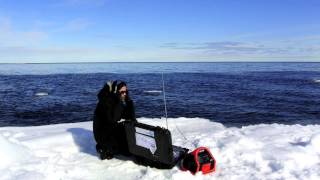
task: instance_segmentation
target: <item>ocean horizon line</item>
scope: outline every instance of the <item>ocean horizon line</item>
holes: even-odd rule
[[[79,62],[75,61],[73,62],[29,62],[25,62],[17,63],[19,62],[13,63],[1,63],[0,61],[0,65],[11,64],[92,64],[113,63],[117,64],[116,63],[122,64],[120,63],[320,63],[320,61],[105,61],[99,62],[101,61],[93,62]]]

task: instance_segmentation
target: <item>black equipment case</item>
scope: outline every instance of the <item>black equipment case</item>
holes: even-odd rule
[[[188,153],[188,149],[172,145],[171,134],[169,130],[159,127],[156,127],[142,123],[126,122],[125,124],[125,128],[128,144],[129,152],[144,162],[139,162],[147,165],[154,166],[160,168],[171,168],[175,166],[179,160],[183,159]]]

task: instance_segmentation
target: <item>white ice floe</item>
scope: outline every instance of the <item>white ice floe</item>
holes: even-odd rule
[[[49,94],[46,92],[38,92],[34,95],[37,96],[47,96]]]
[[[147,90],[143,92],[146,93],[153,93],[158,94],[163,92],[159,90]]]
[[[95,152],[95,143],[92,132],[92,122],[88,122],[31,127],[0,127],[0,180],[17,179],[25,180],[50,179],[139,179],[264,179],[320,179],[320,125],[310,125],[306,126],[298,125],[264,124],[247,126],[240,128],[231,127],[227,128],[221,124],[198,118],[168,118],[169,128],[172,134],[173,144],[193,149],[197,146],[205,146],[209,148],[217,161],[217,171],[206,176],[199,173],[194,176],[187,172],[181,171],[178,167],[168,170],[161,170],[135,164],[132,159],[119,156],[111,160],[100,161]],[[165,126],[165,119],[139,118],[137,121],[153,125]]]

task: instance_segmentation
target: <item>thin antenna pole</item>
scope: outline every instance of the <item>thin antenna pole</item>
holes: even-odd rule
[[[167,113],[166,98],[165,92],[164,79],[163,72],[162,74],[162,78],[163,92],[163,97],[165,109],[165,114],[166,122],[167,130],[168,128]]]
[[[168,130],[167,112],[166,99],[165,91],[164,76],[162,71],[162,79],[163,93],[163,97],[165,109],[165,112],[166,124]],[[184,135],[182,132],[175,123],[175,121],[173,121],[178,131],[183,137],[183,138],[189,142],[189,141]],[[196,149],[197,145],[197,144],[193,142],[192,144]]]

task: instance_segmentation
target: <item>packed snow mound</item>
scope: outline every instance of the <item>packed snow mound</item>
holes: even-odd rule
[[[216,172],[205,176],[199,173],[194,176],[187,172],[181,171],[177,166],[169,170],[162,170],[135,164],[132,157],[117,156],[113,159],[100,161],[95,151],[95,143],[92,132],[92,122],[74,123],[32,127],[0,127],[0,180],[19,179],[23,180],[52,179],[148,179],[320,179],[320,125],[294,125],[266,124],[247,126],[241,128],[225,127],[222,124],[199,118],[169,118],[168,122],[172,136],[173,144],[191,149],[201,146],[209,147],[217,162]],[[166,126],[165,119],[138,118],[139,122],[157,126]]]

